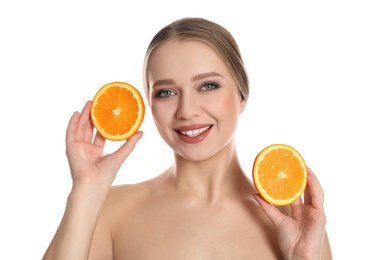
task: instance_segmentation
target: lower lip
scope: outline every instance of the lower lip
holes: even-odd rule
[[[177,132],[177,134],[180,138],[183,141],[187,143],[194,144],[194,143],[198,143],[204,140],[209,134],[212,129],[212,127],[206,131],[197,136],[193,137],[192,137],[185,135],[184,135],[179,132]]]

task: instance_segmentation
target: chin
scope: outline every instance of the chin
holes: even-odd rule
[[[232,135],[230,138],[224,139],[222,145],[220,140],[217,140],[217,142],[208,142],[211,140],[207,140],[207,142],[203,142],[196,144],[184,144],[183,146],[181,142],[173,142],[168,145],[174,150],[175,155],[189,161],[196,162],[200,162],[215,158],[216,157],[226,154],[231,153],[233,149],[234,143],[234,139]]]
[[[198,154],[198,153],[193,154],[189,153],[179,153],[175,152],[176,156],[180,157],[186,160],[194,162],[199,162],[207,160],[211,158],[215,154],[208,154],[202,153]]]
[[[193,149],[193,147],[189,148],[190,149],[178,150],[180,151],[175,150],[175,155],[185,159],[186,160],[194,162],[200,162],[215,158],[216,156],[221,154],[222,150],[223,151],[225,152],[224,147],[218,147],[214,148],[209,146],[204,146],[206,147],[200,146],[202,147],[197,147],[197,149]]]

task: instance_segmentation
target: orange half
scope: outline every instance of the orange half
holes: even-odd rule
[[[91,107],[91,118],[95,127],[100,134],[107,139],[117,141],[128,139],[136,133],[141,125],[144,118],[145,108],[142,97],[136,88],[124,82],[114,82],[105,85],[99,90],[93,99]]]
[[[291,204],[303,194],[307,184],[307,176],[308,176],[306,164],[300,154],[293,148],[289,146],[281,144],[276,144],[267,147],[260,152],[254,161],[253,174],[254,185],[260,194],[264,199],[272,204],[281,206]]]

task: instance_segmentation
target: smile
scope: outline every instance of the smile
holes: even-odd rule
[[[195,137],[210,129],[212,126],[213,125],[197,129],[195,129],[186,131],[182,131],[176,130],[179,132],[183,135],[185,135],[191,137]]]
[[[191,144],[199,143],[206,139],[210,133],[212,129],[213,125],[209,124],[196,124],[194,125],[186,126],[182,126],[175,129],[176,132],[178,136],[182,141],[186,143]]]

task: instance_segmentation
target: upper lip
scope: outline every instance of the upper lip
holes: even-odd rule
[[[210,126],[212,126],[212,124],[194,124],[196,125],[185,126],[181,126],[177,128],[175,128],[175,130],[182,131],[186,131],[198,129]]]

